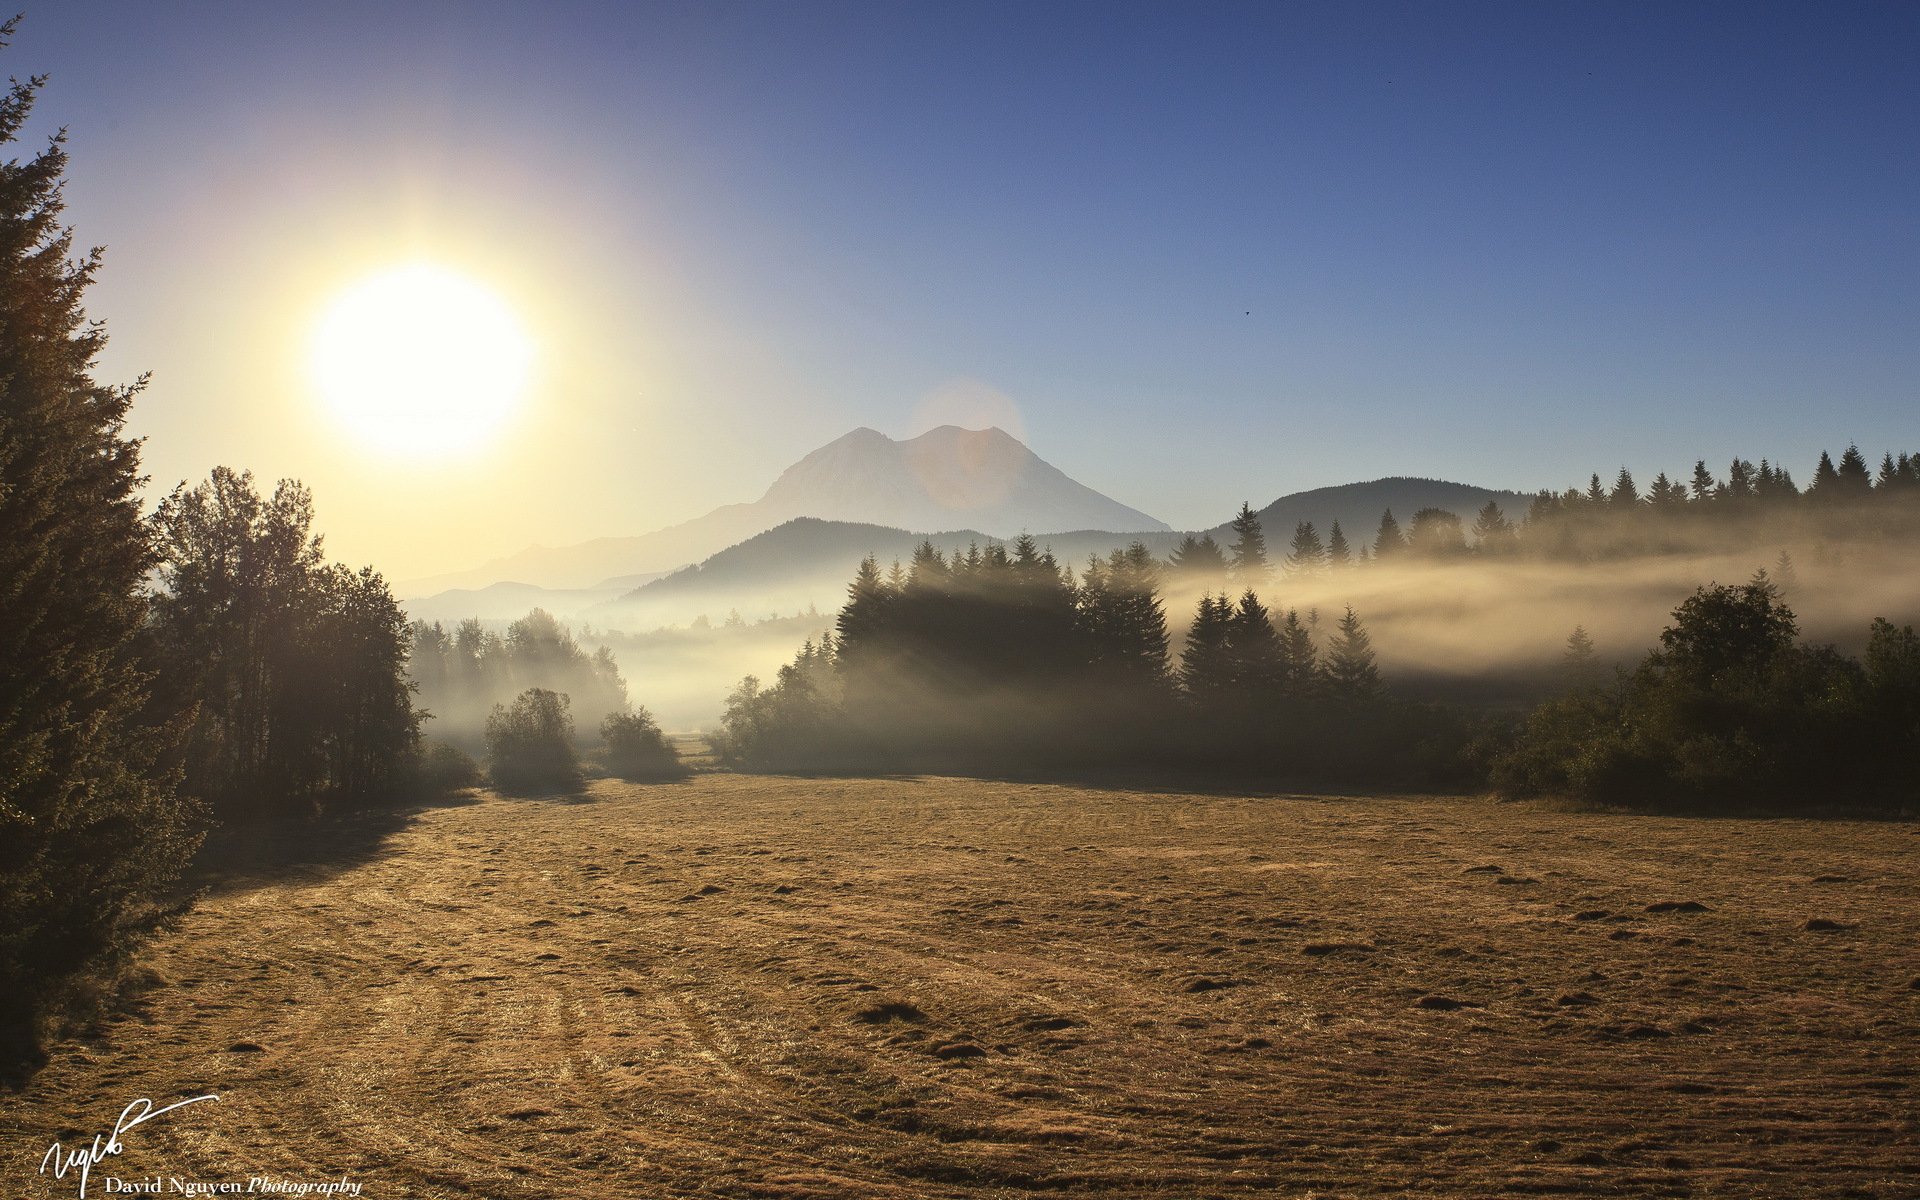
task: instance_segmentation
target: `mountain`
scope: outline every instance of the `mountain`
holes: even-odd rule
[[[606,538],[560,547],[537,546],[470,570],[401,583],[403,596],[425,596],[451,589],[475,589],[509,579],[547,588],[585,589],[618,577],[666,571],[701,560],[754,535],[801,517],[914,530],[966,527],[1006,539],[1024,531],[1039,535],[1065,530],[1167,531],[1166,524],[1074,481],[1001,429],[969,430],[944,425],[907,441],[897,441],[863,426],[809,454],[783,472],[757,502],[724,506],[702,517],[644,535]]]
[[[868,524],[798,518],[730,547],[702,562],[640,586],[617,599],[584,611],[594,624],[629,629],[688,622],[703,613],[716,623],[732,609],[751,619],[775,613],[788,614],[814,607],[830,616],[845,599],[846,590],[861,560],[871,554],[885,567],[895,561],[906,562],[924,540],[948,555],[965,553],[969,545],[999,540],[975,529],[917,532]],[[1075,530],[1036,538],[1061,563],[1080,571],[1090,554],[1102,555],[1137,539],[1164,557],[1180,538],[1173,532],[1118,533]]]
[[[998,427],[975,431],[944,425],[902,443],[864,426],[817,450],[782,473],[756,507],[785,519],[802,516],[912,530],[965,527],[1003,538],[1068,530],[1167,531],[1168,525],[1077,483]]]
[[[1431,506],[1455,513],[1470,527],[1478,510],[1490,500],[1500,505],[1507,518],[1517,523],[1525,515],[1531,496],[1525,493],[1491,489],[1441,480],[1404,477],[1389,477],[1371,481],[1326,487],[1285,495],[1257,511],[1271,553],[1277,561],[1284,556],[1297,524],[1311,520],[1324,541],[1336,520],[1356,554],[1361,543],[1371,546],[1384,511],[1391,510],[1403,531],[1409,527],[1414,512]],[[1208,531],[1225,547],[1232,536],[1229,522]]]

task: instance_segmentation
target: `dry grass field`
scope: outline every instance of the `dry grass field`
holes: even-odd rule
[[[34,1174],[49,1141],[99,1132],[130,1099],[220,1095],[127,1132],[124,1154],[95,1168],[88,1196],[105,1195],[103,1177],[353,1179],[367,1196],[590,1197],[1288,1196],[1920,1196],[1920,835],[1912,824],[1701,820],[1574,814],[1473,800],[1204,796],[942,779],[822,780],[711,775],[660,787],[601,782],[577,800],[496,798],[430,809],[382,839],[287,847],[276,865],[226,879],[149,953],[156,985],[89,1039],[68,1044],[3,1107],[5,1195],[75,1195],[74,1184]]]

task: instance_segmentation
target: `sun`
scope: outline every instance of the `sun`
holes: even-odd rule
[[[331,300],[313,330],[309,365],[315,389],[334,417],[365,446],[391,455],[414,458],[441,457],[474,451],[495,437],[523,399],[533,361],[533,347],[517,315],[498,294],[473,279],[434,263],[416,262],[392,267],[358,281]]]

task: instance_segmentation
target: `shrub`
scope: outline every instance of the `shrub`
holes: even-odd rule
[[[413,779],[416,793],[428,797],[438,796],[476,786],[481,782],[482,774],[478,763],[464,750],[445,742],[431,741],[424,744],[413,761]]]
[[[642,706],[633,711],[609,713],[599,729],[605,746],[605,766],[610,773],[622,779],[634,780],[672,778],[684,773],[677,754],[647,710]]]
[[[507,706],[495,705],[486,727],[489,774],[494,785],[507,791],[562,790],[578,788],[583,782],[573,744],[574,729],[567,695],[540,688],[529,688]]]

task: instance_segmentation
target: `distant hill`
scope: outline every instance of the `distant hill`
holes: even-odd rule
[[[828,614],[839,607],[860,560],[871,554],[884,566],[907,561],[924,540],[947,554],[965,553],[969,545],[1001,540],[971,529],[924,533],[874,525],[801,518],[762,533],[692,566],[646,584],[586,614],[596,623],[628,628],[687,621],[703,613],[716,620],[735,608],[749,618],[802,611],[811,605]],[[1074,531],[1036,537],[1062,564],[1081,569],[1090,554],[1101,554],[1139,539],[1160,555],[1168,554],[1181,536],[1172,532],[1113,533],[1097,531]]]
[[[1532,496],[1525,493],[1492,489],[1441,480],[1404,477],[1389,477],[1371,481],[1320,488],[1286,495],[1257,510],[1270,550],[1276,559],[1282,557],[1298,523],[1311,520],[1324,541],[1336,520],[1356,553],[1361,543],[1371,545],[1384,511],[1391,510],[1404,531],[1417,510],[1432,507],[1456,513],[1470,527],[1477,511],[1490,500],[1500,505],[1508,518],[1516,522],[1524,516]],[[1230,521],[1209,531],[1225,546],[1231,537]]]
[[[476,589],[507,580],[560,589],[596,588],[612,578],[674,570],[799,517],[911,530],[967,528],[1006,538],[1024,531],[1039,535],[1064,530],[1167,531],[1165,523],[1077,483],[1001,429],[969,430],[946,425],[902,442],[863,426],[810,453],[784,471],[757,502],[722,506],[705,516],[647,534],[599,539],[560,547],[537,546],[466,571],[401,582],[401,595],[417,598],[454,589]]]

